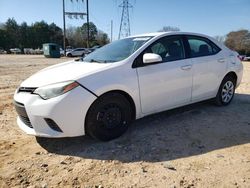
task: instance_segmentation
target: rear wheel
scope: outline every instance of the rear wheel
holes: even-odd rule
[[[227,105],[231,102],[234,96],[235,91],[236,79],[231,76],[226,76],[223,80],[218,91],[217,95],[215,99],[215,103],[220,106]]]
[[[86,125],[86,132],[92,137],[103,141],[107,141],[116,138],[120,136],[127,130],[128,126],[132,119],[132,112],[130,104],[128,100],[122,95],[118,93],[109,93],[102,96],[95,101],[90,108],[87,114],[85,125]]]

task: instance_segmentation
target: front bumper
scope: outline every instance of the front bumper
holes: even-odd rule
[[[24,106],[25,111],[29,121],[24,121],[26,117],[23,117],[23,110],[18,112],[17,123],[22,130],[28,134],[37,136],[42,137],[71,137],[85,135],[85,129],[84,127],[85,117],[90,106],[96,98],[95,96],[80,86],[60,96],[46,100],[41,99],[41,97],[37,95],[23,92],[15,93],[14,98],[15,103],[19,104]],[[61,131],[57,131],[51,128],[45,120],[45,118],[53,120],[57,124]]]

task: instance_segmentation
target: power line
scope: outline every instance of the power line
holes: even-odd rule
[[[64,55],[66,55],[66,31],[65,20],[65,16],[68,16],[70,19],[75,18],[73,19],[78,19],[79,16],[82,20],[84,17],[85,16],[87,16],[87,46],[89,49],[89,34],[90,36],[89,31],[89,5],[88,0],[86,0],[86,14],[85,12],[81,12],[79,11],[80,9],[80,5],[76,5],[78,6],[78,10],[77,12],[73,11],[75,12],[70,11],[72,12],[67,11],[66,13],[65,8],[65,0],[61,0],[63,1],[63,25],[64,33],[63,37],[64,47]],[[84,0],[76,0],[77,4],[79,2],[77,1],[82,1],[83,4],[84,2]],[[72,4],[74,0],[71,0]]]
[[[118,40],[119,39],[126,37],[130,35],[130,23],[129,12],[129,8],[133,8],[133,7],[129,2],[129,0],[123,0],[122,4],[121,4],[118,6],[122,8],[122,13],[120,25],[119,34]]]

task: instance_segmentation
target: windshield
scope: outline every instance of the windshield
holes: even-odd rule
[[[82,60],[85,62],[95,62],[104,63],[117,62],[125,59],[135,52],[138,49],[145,43],[153,37],[131,37],[133,38],[128,38],[120,40],[115,41],[99,49],[98,49],[87,56]]]

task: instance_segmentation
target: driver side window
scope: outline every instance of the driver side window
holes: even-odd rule
[[[154,43],[147,49],[146,49],[145,53],[153,53],[157,54],[161,56],[163,60],[163,62],[175,61],[176,60],[184,59],[185,55],[184,53],[184,49],[182,41],[183,40],[179,37],[165,37],[160,39]]]
[[[163,54],[167,52],[165,46],[161,43],[159,43],[161,42],[157,43],[151,47],[151,49],[152,53],[159,54]]]

